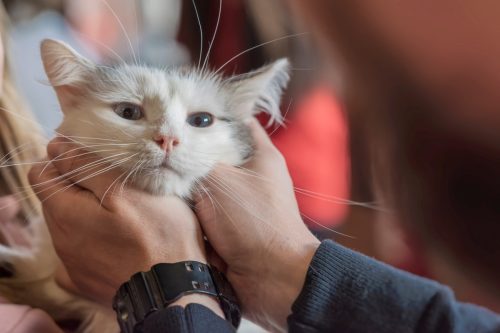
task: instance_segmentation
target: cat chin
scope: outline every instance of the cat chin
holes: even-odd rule
[[[167,173],[163,172],[158,174],[138,177],[132,182],[133,186],[154,195],[173,195],[187,199],[191,197],[191,190],[195,180],[194,178],[184,177],[172,172]]]

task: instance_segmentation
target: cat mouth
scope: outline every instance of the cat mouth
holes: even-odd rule
[[[165,169],[174,171],[173,170],[173,168],[172,168],[167,160],[164,160],[159,166],[160,169]]]
[[[160,170],[173,172],[174,173],[179,174],[179,172],[172,167],[169,163],[168,160],[165,159],[158,167]]]

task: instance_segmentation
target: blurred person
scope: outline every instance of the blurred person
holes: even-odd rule
[[[24,104],[15,86],[10,67],[11,61],[7,27],[7,15],[0,4],[0,109],[0,324],[0,332],[63,332],[62,327],[74,332],[81,324],[80,320],[97,325],[102,315],[96,311],[98,306],[69,293],[55,281],[56,271],[60,271],[60,278],[64,281],[66,274],[56,254],[46,225],[43,220],[39,202],[28,183],[27,174],[31,165],[35,164],[42,155],[43,147],[46,140],[34,117]],[[108,319],[111,326],[115,326],[115,322]],[[102,329],[106,326],[102,325],[98,329]]]
[[[55,128],[62,118],[57,109],[57,98],[46,82],[46,78],[40,58],[38,49],[41,39],[49,37],[59,39],[72,44],[78,50],[92,59],[99,60],[99,55],[91,44],[87,43],[82,36],[76,32],[75,28],[64,16],[65,9],[63,0],[43,2],[23,1],[11,2],[8,7],[11,14],[15,19],[15,23],[10,35],[12,53],[16,55],[13,59],[12,67],[16,83],[29,104],[46,135],[52,136]],[[80,21],[88,17],[84,14],[96,14],[82,11]]]
[[[385,1],[337,1],[293,2],[298,14],[310,24],[328,56],[342,62],[346,109],[351,120],[362,121],[375,183],[385,205],[392,210],[394,219],[420,236],[426,249],[496,299],[500,299],[499,284],[498,212],[500,156],[496,86],[500,77],[497,66],[500,49],[497,39],[499,5],[496,1],[468,2],[445,1],[428,3]],[[260,126],[254,123],[252,127],[258,152],[245,167],[258,175],[248,187],[248,176],[240,172],[228,173],[221,169],[214,172],[230,188],[239,190],[251,212],[221,190],[208,184],[212,198],[199,197],[196,209],[199,227],[177,200],[168,210],[160,199],[150,198],[130,189],[131,195],[110,201],[108,207],[99,207],[99,195],[115,178],[111,175],[98,177],[44,203],[45,213],[60,254],[81,289],[109,303],[118,288],[134,272],[148,269],[151,264],[178,260],[209,261],[204,242],[199,236],[202,229],[214,251],[224,263],[222,267],[240,299],[245,315],[262,325],[275,331],[310,332],[337,331],[356,332],[500,332],[500,317],[487,309],[457,301],[450,289],[442,285],[392,268],[329,241],[319,242],[305,227],[298,212],[290,179],[283,159]],[[221,309],[210,296],[190,295],[149,315],[143,322],[145,331],[154,332],[169,329],[173,331],[232,331],[230,324],[222,319]],[[179,230],[179,218],[198,229],[190,235],[180,232],[181,251],[173,257],[168,253],[158,254],[158,250],[176,243],[162,232],[150,233],[148,227],[158,228],[161,222],[172,231]],[[79,161],[57,162],[49,167],[52,177],[78,167]],[[120,228],[132,228],[134,237],[109,239],[103,226],[111,223],[115,236]],[[79,248],[67,239],[67,228],[78,234]],[[131,242],[143,251],[143,256],[134,254],[126,245]],[[92,229],[86,224],[89,214],[100,223]],[[116,266],[114,253],[131,259]],[[34,183],[52,178],[39,178],[35,167],[31,177]],[[49,146],[49,157],[59,154],[56,144]],[[92,282],[82,267],[83,262],[92,269]],[[82,245],[87,249],[84,256],[79,253]],[[88,216],[76,210],[79,205]],[[223,207],[212,206],[211,199]]]
[[[6,15],[0,5],[1,36],[0,51],[0,71],[1,75],[0,88],[0,153],[2,166],[0,168],[0,247],[3,252],[11,248],[28,248],[31,244],[36,221],[33,217],[39,214],[39,204],[34,194],[30,191],[26,176],[30,166],[24,162],[39,158],[42,154],[43,143],[39,129],[32,117],[23,104],[14,86],[9,68],[10,60],[5,53],[7,36],[5,28],[7,19]],[[40,329],[46,332],[62,332],[48,315],[42,311],[25,305],[13,305],[0,291],[0,332],[31,332],[35,329]],[[0,280],[7,279],[15,273],[0,258]],[[26,196],[25,201],[15,197],[21,190]],[[5,167],[6,163],[13,166]]]

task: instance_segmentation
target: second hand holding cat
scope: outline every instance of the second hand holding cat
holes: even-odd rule
[[[292,182],[284,158],[273,144],[265,131],[253,118],[249,124],[255,143],[255,152],[250,161],[241,168],[224,165],[219,165],[205,181],[206,192],[202,190],[202,195],[197,197],[196,212],[206,237],[216,252],[227,265],[225,272],[243,306],[245,317],[274,332],[287,330],[286,318],[291,314],[292,304],[298,296],[304,284],[308,267],[320,242],[308,229],[301,218],[296,199]]]

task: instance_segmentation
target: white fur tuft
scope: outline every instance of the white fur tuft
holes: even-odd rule
[[[270,120],[269,125],[275,122],[282,124],[283,118],[280,108],[280,102],[283,91],[286,87],[290,78],[289,71],[290,65],[288,60],[284,58],[278,60],[271,64],[249,73],[232,77],[227,81],[233,88],[233,93],[231,97],[231,108],[236,112],[240,113],[240,117],[248,118],[262,111],[267,112],[270,116]]]

